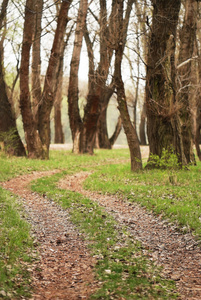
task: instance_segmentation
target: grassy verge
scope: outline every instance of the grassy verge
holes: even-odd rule
[[[30,294],[30,278],[28,269],[32,260],[32,252],[31,252],[33,245],[32,240],[29,234],[29,227],[26,221],[25,221],[20,217],[20,213],[21,209],[15,197],[14,197],[9,193],[0,188],[0,225],[1,229],[0,234],[0,298],[9,299],[17,299],[23,297],[28,297]]]
[[[200,187],[201,181],[201,164],[199,161],[197,165],[190,167],[190,170],[180,170],[175,173],[177,180],[176,184],[171,184],[169,180],[170,175],[168,171],[154,170],[145,170],[140,172],[130,173],[130,164],[118,165],[113,165],[103,166],[85,181],[85,188],[98,191],[105,193],[118,194],[123,195],[126,201],[137,202],[141,205],[145,206],[156,214],[159,214],[167,218],[172,222],[177,223],[183,231],[192,230],[201,240],[201,207],[200,203],[201,195],[201,191]]]
[[[46,196],[58,202],[61,206],[69,211],[71,216],[72,221],[76,224],[90,242],[91,251],[99,261],[96,267],[96,272],[98,280],[102,283],[102,287],[92,297],[92,299],[173,299],[177,298],[174,282],[166,280],[160,277],[160,269],[149,262],[143,255],[140,243],[134,241],[132,236],[127,232],[125,227],[121,227],[118,223],[101,208],[97,204],[77,193],[56,188],[56,183],[63,174],[57,174],[49,178],[42,178],[36,181],[32,186],[32,190],[41,193],[46,193]]]

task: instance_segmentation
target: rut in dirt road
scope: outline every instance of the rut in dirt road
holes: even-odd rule
[[[86,299],[98,288],[98,283],[94,280],[93,268],[96,262],[90,255],[86,244],[79,233],[69,220],[69,216],[67,212],[62,209],[53,202],[30,191],[26,187],[29,182],[43,176],[51,175],[55,172],[35,172],[35,173],[18,177],[7,182],[2,183],[3,187],[20,196],[24,206],[29,221],[32,225],[35,238],[39,245],[37,249],[39,253],[39,262],[32,275],[34,292],[32,299],[40,300],[41,299],[59,299],[63,300]]]
[[[68,176],[59,182],[58,187],[75,191],[81,193],[92,200],[97,202],[113,215],[117,221],[126,225],[128,229],[133,236],[133,238],[139,240],[145,248],[144,254],[159,265],[163,266],[163,275],[167,278],[175,280],[178,291],[181,295],[181,299],[194,299],[201,300],[201,250],[191,233],[183,234],[179,232],[176,226],[170,224],[166,221],[156,217],[145,209],[136,204],[127,203],[115,196],[101,195],[98,193],[87,191],[82,188],[82,182],[91,174],[86,172],[81,172],[72,176]]]

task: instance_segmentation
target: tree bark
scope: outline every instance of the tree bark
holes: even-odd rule
[[[181,134],[178,129],[180,125],[177,121],[177,110],[175,76],[175,49],[176,31],[181,1],[179,0],[157,0],[152,1],[154,7],[153,12],[151,33],[148,52],[147,61],[146,97],[147,127],[147,131],[150,148],[150,154],[158,155],[160,158],[163,149],[169,149],[174,148],[180,158],[182,158]]]
[[[11,105],[9,102],[6,89],[6,84],[4,80],[2,54],[2,48],[0,48],[0,92],[1,90],[0,97],[0,138],[1,148],[3,148],[5,152],[9,154],[10,155],[22,156],[26,156],[26,152],[17,130],[15,118],[12,111]]]
[[[88,5],[88,0],[81,0],[78,15],[76,28],[74,45],[72,57],[71,62],[70,74],[68,92],[68,112],[73,143],[73,153],[80,153],[80,139],[78,138],[82,129],[82,120],[80,114],[79,107],[79,103],[78,80],[78,75],[80,59],[82,44],[84,32],[83,31],[85,23]]]
[[[54,107],[54,123],[55,133],[54,142],[63,144],[64,142],[64,136],[61,119],[61,110],[62,98],[63,92],[62,94],[63,88],[63,66],[64,54],[64,50],[63,53],[60,58],[59,71],[58,81],[55,98]],[[64,47],[65,49],[65,44]]]
[[[122,121],[121,116],[119,116],[115,129],[115,130],[113,134],[109,139],[109,140],[111,147],[114,145],[122,129]]]
[[[190,87],[192,82],[191,73],[192,60],[191,59],[193,54],[196,35],[197,6],[198,2],[195,0],[186,0],[185,5],[185,15],[182,29],[180,33],[180,42],[181,44],[179,52],[178,67],[178,76],[179,74],[178,83],[179,92],[178,95],[178,99],[181,104],[180,117],[181,126],[182,134],[182,138],[185,156],[187,163],[195,163],[195,158],[193,152],[192,122],[191,105],[191,89]],[[183,63],[189,61],[188,63]]]
[[[35,23],[34,28],[35,30],[34,35],[34,39],[32,47],[32,78],[31,76],[32,82],[32,100],[34,121],[38,124],[38,109],[39,103],[42,97],[41,82],[41,35],[42,29],[41,24],[42,18],[43,4],[43,0],[34,0],[35,15],[34,18]]]
[[[44,158],[47,159],[49,158],[50,134],[50,115],[54,102],[55,98],[56,88],[58,78],[59,62],[60,56],[62,53],[62,47],[64,39],[65,31],[67,24],[68,20],[67,16],[72,0],[70,1],[63,1],[61,4],[58,18],[57,25],[50,57],[46,74],[43,93],[42,94],[42,98],[41,102],[39,106],[39,130],[40,138],[42,142],[42,145],[44,153]]]
[[[123,55],[123,48],[124,50],[123,43],[125,37],[123,29],[123,6],[124,0],[119,0],[116,4],[116,23],[118,30],[115,52],[115,84],[117,92],[117,99],[120,113],[124,129],[127,139],[129,147],[131,160],[131,170],[134,171],[142,169],[142,164],[141,155],[138,137],[137,136],[136,129],[132,123],[129,116],[124,88],[124,84],[122,78],[121,70],[121,66]]]
[[[112,1],[112,7],[110,16],[108,19],[107,12],[107,1],[100,0],[100,16],[99,20],[100,26],[100,59],[99,64],[96,70],[95,69],[94,59],[93,55],[92,44],[87,33],[85,33],[85,40],[87,45],[89,58],[89,91],[87,99],[87,104],[84,117],[83,126],[80,138],[81,142],[81,152],[88,152],[92,154],[96,139],[96,135],[98,135],[101,141],[102,145],[108,145],[108,133],[106,133],[106,115],[104,111],[106,103],[105,101],[108,90],[107,81],[115,44],[116,35],[118,31],[116,28],[115,19],[116,19],[115,10],[116,1]],[[130,14],[132,10],[133,0],[128,0],[125,16],[123,31],[126,33],[128,28]],[[125,47],[125,39],[122,41]],[[102,134],[100,131],[100,137],[98,130],[102,130]],[[109,101],[107,98],[107,105]]]
[[[27,0],[25,8],[25,16],[23,37],[22,52],[21,56],[20,79],[20,105],[23,123],[25,135],[25,139],[27,144],[28,158],[43,158],[43,151],[42,146],[37,129],[36,124],[33,117],[31,105],[31,99],[29,88],[29,71],[30,51],[32,44],[32,40],[34,32],[34,14],[35,14],[32,0]]]
[[[141,114],[140,125],[139,129],[140,143],[142,145],[147,145],[146,138],[145,130],[146,118],[146,103],[144,102]]]
[[[200,134],[201,128],[201,58],[200,49],[198,41],[199,41],[201,37],[200,28],[200,22],[198,22],[197,34],[197,38],[195,44],[196,49],[196,53],[198,58],[196,66],[197,68],[197,72],[196,72],[198,79],[196,85],[197,83],[197,88],[195,91],[196,95],[195,108],[196,113],[195,114],[195,120],[194,127],[195,125],[194,132],[194,141],[196,149],[197,155],[200,161],[201,161],[201,151],[200,147],[201,139],[201,132]]]

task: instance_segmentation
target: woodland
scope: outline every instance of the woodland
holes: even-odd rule
[[[181,1],[139,1],[135,0],[123,1],[15,1],[3,0],[1,4],[0,24],[1,32],[0,55],[0,77],[1,93],[0,100],[1,110],[0,127],[2,148],[15,155],[26,155],[30,158],[48,159],[51,140],[51,121],[54,117],[54,143],[65,143],[61,117],[61,101],[65,101],[67,108],[66,116],[73,145],[73,152],[79,154],[86,153],[93,154],[94,148],[112,148],[122,128],[125,133],[130,152],[132,171],[142,169],[140,146],[148,143],[151,155],[161,156],[164,150],[175,153],[181,166],[195,163],[193,145],[195,145],[198,157],[201,159],[199,144],[200,140],[201,113],[200,102],[200,2],[191,0]],[[108,118],[107,110],[110,102],[115,101],[119,114],[112,133],[108,134]],[[82,55],[84,55],[86,78],[84,89],[80,89],[81,82],[79,68]],[[24,140],[23,142],[16,123],[20,119]]]
[[[69,300],[88,299],[122,300],[141,299],[201,299],[201,207],[200,203],[201,141],[201,64],[200,21],[201,3],[197,0],[0,0],[0,299],[53,299]]]

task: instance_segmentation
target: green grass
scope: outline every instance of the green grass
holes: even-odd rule
[[[129,159],[129,153],[128,149],[118,149],[114,151],[106,150],[95,150],[95,155],[76,155],[69,151],[50,151],[50,159],[46,161],[36,160],[38,159],[32,160],[22,157],[8,157],[0,152],[0,182],[10,179],[16,176],[28,173],[35,171],[44,171],[54,169],[68,170],[72,172],[79,171],[80,167],[82,168],[90,166],[92,168],[99,165],[106,164],[115,160]]]
[[[80,231],[84,233],[85,237],[91,242],[89,243],[92,253],[98,260],[96,271],[97,278],[102,284],[101,288],[90,298],[95,299],[173,299],[177,298],[174,282],[166,280],[160,276],[160,269],[155,266],[143,255],[141,244],[133,239],[133,237],[127,232],[126,228],[120,225],[100,207],[94,202],[78,193],[57,188],[56,182],[65,175],[61,173],[53,176],[39,179],[32,186],[32,190],[39,193],[45,193],[47,197],[59,203],[64,209],[68,209],[73,223],[77,225]]]
[[[32,253],[33,243],[29,233],[30,229],[26,221],[23,220],[20,215],[21,208],[17,202],[16,198],[9,193],[0,188],[0,225],[1,229],[0,234],[0,297],[7,299],[19,298],[22,296],[27,298],[30,294],[30,278],[28,268],[33,260]]]
[[[130,172],[130,164],[120,162],[129,158],[129,152],[127,148],[118,150],[96,150],[94,156],[72,154],[71,151],[50,151],[50,161],[31,160],[24,158],[7,157],[0,153],[0,181],[4,181],[16,176],[37,171],[56,169],[63,171],[49,178],[42,178],[32,187],[38,192],[45,193],[48,197],[57,201],[70,212],[72,220],[80,229],[90,241],[91,252],[98,257],[97,272],[98,279],[103,283],[102,287],[92,298],[97,299],[117,299],[122,297],[126,299],[172,299],[176,297],[174,284],[161,278],[159,269],[149,263],[142,254],[141,245],[133,240],[126,230],[126,228],[122,228],[96,204],[77,193],[63,190],[56,188],[55,183],[66,174],[72,174],[84,170],[91,170],[95,172],[85,181],[85,187],[92,190],[119,195],[126,201],[137,202],[141,205],[145,206],[156,214],[161,215],[178,224],[185,231],[191,229],[200,240],[201,234],[201,214],[200,201],[201,165],[198,161],[197,166],[193,166],[188,170],[176,171],[177,183],[173,186],[169,180],[170,173],[158,170],[146,170],[134,173]],[[10,193],[0,189],[0,291],[20,296],[28,295],[29,277],[28,266],[30,262],[32,242],[29,233],[29,226],[21,217],[21,210],[15,198]]]
[[[201,183],[201,164],[199,161],[196,166],[192,166],[187,170],[178,170],[175,174],[177,177],[177,184],[172,185],[169,180],[169,171],[153,170],[146,170],[134,173],[130,172],[130,164],[118,165],[113,165],[103,166],[85,181],[85,188],[98,191],[105,193],[118,194],[124,197],[125,201],[136,202],[143,206],[145,206],[156,214],[161,214],[172,222],[176,222],[183,230],[192,230],[194,234],[201,238],[201,203],[200,205],[201,193],[200,185]]]

